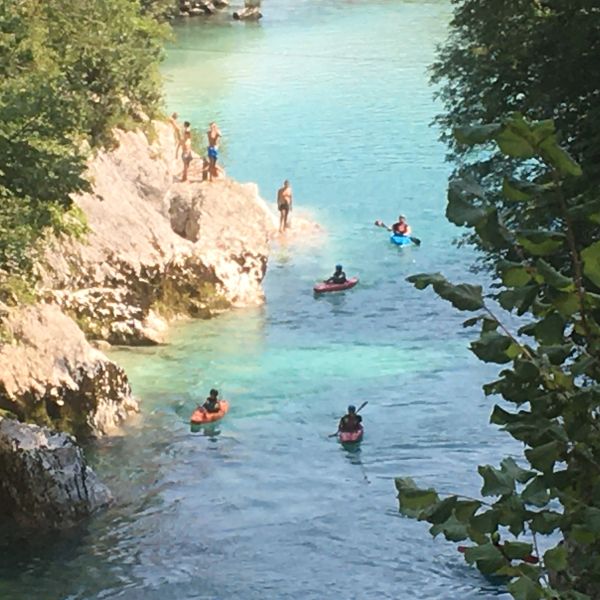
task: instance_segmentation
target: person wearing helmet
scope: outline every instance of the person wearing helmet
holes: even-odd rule
[[[332,277],[326,280],[325,283],[334,284],[341,284],[346,283],[347,279],[341,264],[337,264],[335,267],[335,271]]]
[[[411,229],[404,215],[400,215],[397,222],[392,225],[391,229],[394,235],[409,236],[411,233]]]
[[[201,408],[209,413],[214,413],[219,412],[220,408],[220,401],[218,398],[218,391],[215,389],[211,389],[209,396],[204,403]]]
[[[359,430],[362,421],[362,417],[356,413],[356,409],[354,405],[350,405],[347,410],[348,410],[347,414],[341,418],[337,429],[341,432],[354,432]]]

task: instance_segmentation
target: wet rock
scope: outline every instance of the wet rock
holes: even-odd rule
[[[70,435],[0,417],[0,506],[3,513],[11,516],[23,524],[41,529],[56,529],[70,527],[97,511],[109,505],[112,500],[110,492],[87,464],[82,451]]]
[[[138,410],[138,405],[132,396],[126,373],[97,349],[92,348],[75,322],[61,312],[56,305],[38,305],[13,310],[2,323],[8,340],[0,346],[0,407],[10,411],[23,420],[85,435],[101,435],[111,432],[131,413]]]

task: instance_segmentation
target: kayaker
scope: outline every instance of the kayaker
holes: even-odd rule
[[[219,412],[220,408],[220,402],[218,398],[218,391],[215,389],[211,389],[210,394],[207,398],[202,407],[206,412],[210,413],[214,413]]]
[[[341,432],[353,432],[358,431],[360,427],[362,422],[362,417],[356,413],[356,409],[354,405],[350,405],[347,410],[347,414],[341,418],[337,429]]]
[[[347,279],[341,264],[337,264],[335,267],[335,271],[332,277],[326,280],[325,283],[334,284],[342,284],[347,282]]]
[[[407,222],[405,215],[400,215],[397,222],[393,224],[391,229],[394,235],[409,236],[411,233],[411,228]]]

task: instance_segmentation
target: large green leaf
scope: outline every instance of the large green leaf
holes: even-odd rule
[[[556,312],[551,312],[549,315],[542,319],[535,325],[534,332],[535,337],[538,342],[547,346],[560,345],[564,342],[564,338],[565,320]]]
[[[558,461],[562,454],[564,447],[562,443],[557,441],[553,441],[525,451],[526,456],[533,467],[544,473],[551,472],[556,461]]]
[[[510,494],[515,490],[515,480],[509,473],[496,469],[489,465],[483,465],[478,467],[478,471],[484,481],[481,491],[482,495],[487,496],[496,496]]]
[[[512,560],[521,560],[531,555],[533,549],[532,544],[528,543],[513,541],[508,541],[503,544],[502,551],[506,557]]]
[[[498,548],[489,542],[488,543],[467,548],[465,551],[465,560],[470,564],[476,564],[479,570],[484,573],[491,574],[497,571],[507,563],[506,559]]]
[[[533,471],[526,469],[521,468],[515,461],[512,457],[507,457],[501,461],[501,470],[512,478],[520,483],[525,483],[531,479],[535,474]]]
[[[581,255],[583,263],[583,269],[585,276],[591,280],[597,287],[600,287],[600,241],[594,243],[582,250]]]
[[[430,529],[430,533],[435,537],[442,532],[448,541],[456,542],[464,540],[468,538],[469,534],[467,525],[456,518],[456,517],[453,513],[445,522],[433,525]]]
[[[491,534],[497,530],[499,521],[497,512],[493,509],[490,509],[475,515],[470,520],[470,526],[475,530],[483,534]]]
[[[569,153],[558,144],[555,136],[549,136],[541,142],[539,146],[543,158],[557,170],[561,175],[582,176],[582,170],[579,164],[571,157]]]
[[[563,517],[561,514],[548,510],[544,510],[534,514],[532,518],[531,525],[533,531],[546,535],[551,533],[557,529],[560,528]]]
[[[550,495],[546,485],[544,482],[543,478],[538,476],[530,482],[522,492],[521,495],[522,499],[527,503],[538,507],[542,507],[546,505],[550,499]]]
[[[546,568],[556,572],[566,570],[568,566],[567,556],[567,548],[563,545],[560,545],[548,550],[544,554],[544,564]]]
[[[560,248],[564,245],[566,239],[564,233],[539,230],[521,230],[517,236],[517,241],[526,251],[535,256],[546,256],[554,254]]]
[[[425,520],[433,524],[438,524],[443,523],[449,519],[458,500],[456,496],[450,496],[430,506],[419,515],[419,520]]]
[[[543,590],[539,584],[528,577],[522,576],[514,581],[509,583],[508,588],[514,599],[515,600],[538,600],[545,597]]]
[[[535,156],[536,150],[531,141],[531,137],[529,129],[522,117],[517,117],[508,120],[502,129],[495,134],[494,138],[498,144],[502,152],[510,157],[519,158],[531,158]]]
[[[459,226],[474,226],[487,217],[495,208],[485,203],[474,204],[473,200],[468,199],[459,193],[456,187],[451,185],[448,191],[448,202],[446,210],[446,218],[451,222]]]
[[[401,513],[410,517],[418,517],[422,511],[429,509],[434,505],[439,502],[439,498],[434,489],[419,489],[411,478],[395,478],[395,484],[398,492],[399,508]]]
[[[536,261],[537,272],[547,284],[556,289],[563,291],[572,291],[576,288],[571,277],[567,277],[558,271],[551,265],[541,258]]]
[[[417,289],[423,289],[431,285],[436,293],[444,299],[452,303],[454,307],[460,310],[464,310],[473,311],[482,309],[484,306],[482,291],[482,287],[468,284],[461,284],[455,285],[448,282],[443,276],[438,273],[432,274],[420,274],[409,276],[406,281],[414,284]]]
[[[479,339],[471,343],[470,347],[472,351],[477,357],[486,362],[491,362],[499,364],[503,364],[511,361],[511,357],[508,352],[513,342],[509,337],[493,331],[483,332]]]

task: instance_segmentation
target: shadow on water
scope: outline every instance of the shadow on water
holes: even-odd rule
[[[190,432],[195,434],[199,434],[203,436],[208,437],[210,441],[216,441],[218,437],[221,433],[220,427],[218,423],[201,424],[195,423],[190,423]]]

